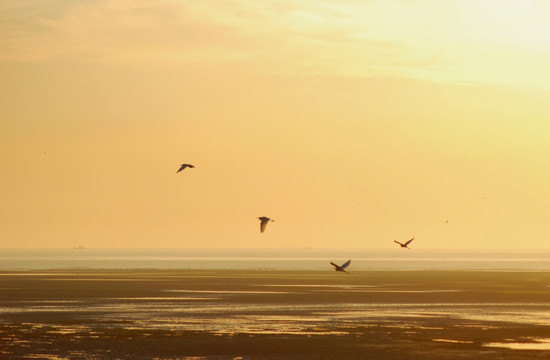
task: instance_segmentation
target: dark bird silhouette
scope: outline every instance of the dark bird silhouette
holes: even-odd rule
[[[404,244],[395,240],[393,241],[398,244],[399,244],[401,248],[405,248],[410,249],[408,248],[408,244],[410,244],[414,239],[414,237],[412,238],[406,242]]]
[[[184,163],[185,164],[181,164],[181,165],[177,172],[175,173],[178,173],[182,171],[183,170],[188,167],[190,168],[194,168],[194,166],[193,165]]]
[[[264,232],[267,225],[269,221],[270,221],[274,222],[275,221],[267,217],[263,216],[257,218],[261,221],[260,226],[260,230],[262,233]]]
[[[346,268],[350,265],[351,261],[352,260],[348,260],[347,262],[340,266],[332,262],[329,263],[335,267],[335,271],[345,272],[346,274],[350,274],[344,269]]]

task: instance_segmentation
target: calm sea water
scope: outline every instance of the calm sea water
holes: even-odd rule
[[[0,253],[0,270],[95,269],[267,269],[294,270],[320,270],[331,269],[330,261],[340,264],[352,258],[349,270],[504,270],[525,271],[550,271],[550,251],[504,251],[396,249],[388,250],[346,249],[2,249]]]

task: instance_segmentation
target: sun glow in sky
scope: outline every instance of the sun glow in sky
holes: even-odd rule
[[[83,0],[10,0],[0,3],[0,159],[3,171],[0,180],[0,247],[259,247],[317,247],[388,248],[415,235],[417,248],[546,248],[550,234],[550,72],[546,70],[550,61],[550,4],[544,0],[270,1]],[[268,216],[276,220],[260,235],[257,216]],[[197,166],[175,175],[183,161]]]

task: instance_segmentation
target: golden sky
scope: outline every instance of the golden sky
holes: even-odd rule
[[[62,0],[9,0],[0,2],[0,192],[0,248],[69,247],[241,247],[392,248],[394,241],[416,237],[414,248],[547,248],[550,237],[550,20],[550,3],[545,0],[420,0],[302,1]],[[259,215],[275,219],[263,234],[259,233]],[[180,164],[186,162],[197,167],[175,174]]]

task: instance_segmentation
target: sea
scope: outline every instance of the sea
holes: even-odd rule
[[[155,269],[210,270],[323,270],[332,269],[330,262],[341,264],[351,259],[350,271],[394,271],[439,270],[526,271],[550,271],[550,250],[450,250],[400,249],[210,249],[97,249],[77,247],[66,249],[0,249],[0,271],[25,270],[88,269]]]

